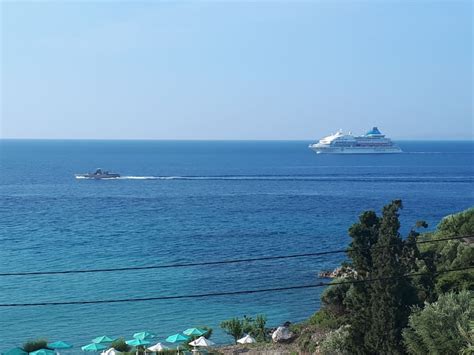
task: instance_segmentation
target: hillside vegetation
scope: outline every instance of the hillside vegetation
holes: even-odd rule
[[[404,239],[400,234],[399,211],[402,207],[402,201],[396,200],[384,207],[381,216],[372,211],[362,212],[357,223],[350,226],[349,233],[352,240],[347,254],[349,259],[343,264],[356,272],[343,279],[335,279],[334,283],[345,281],[357,281],[356,283],[336,284],[329,286],[321,296],[322,308],[304,324],[295,327],[301,351],[336,354],[471,354],[474,344],[473,322],[474,314],[473,292],[474,288],[474,271],[467,268],[474,267],[474,238],[468,238],[474,235],[474,208],[443,218],[433,233],[420,233],[420,229],[428,226],[422,221],[418,222]],[[466,238],[455,240],[441,240],[464,235]],[[413,277],[405,277],[409,274],[420,274]],[[314,335],[325,333],[323,338]],[[432,243],[418,243],[418,242],[436,241]],[[448,271],[465,268],[460,271]]]

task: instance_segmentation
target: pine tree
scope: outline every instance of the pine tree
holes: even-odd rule
[[[376,244],[380,222],[374,211],[365,211],[359,218],[359,223],[354,224],[349,230],[349,234],[352,238],[348,254],[352,261],[352,266],[356,272],[356,279],[361,280],[368,279],[373,266],[371,251],[372,246]],[[370,354],[369,350],[365,343],[364,337],[369,332],[370,318],[370,293],[366,284],[356,284],[352,285],[348,292],[345,302],[347,308],[350,312],[349,320],[351,324],[348,342],[348,350],[354,354]]]
[[[399,199],[384,207],[380,223],[379,238],[376,245],[372,252],[373,266],[371,277],[375,279],[384,278],[391,278],[387,280],[376,281],[371,284],[371,322],[369,331],[366,337],[366,345],[374,352],[388,354],[400,354],[404,353],[402,341],[402,329],[406,326],[410,312],[410,306],[415,302],[414,291],[408,279],[403,277],[407,272],[407,264],[403,257],[404,243],[398,231],[400,227],[398,212],[402,205]]]
[[[401,200],[396,200],[384,207],[381,218],[371,211],[365,212],[360,216],[359,222],[353,225],[349,231],[352,241],[348,254],[352,260],[352,266],[357,274],[357,278],[361,280],[374,279],[389,279],[366,283],[354,284],[348,293],[346,303],[350,313],[350,326],[348,345],[350,352],[357,354],[400,354],[404,352],[401,333],[407,322],[411,305],[417,302],[414,290],[409,280],[403,277],[414,266],[418,252],[415,246],[404,242],[399,233],[400,224],[398,212],[402,207]],[[412,234],[410,241],[416,236]]]

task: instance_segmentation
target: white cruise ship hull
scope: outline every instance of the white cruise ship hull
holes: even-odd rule
[[[389,154],[402,153],[402,150],[398,146],[390,147],[345,147],[323,146],[318,146],[317,144],[313,144],[308,147],[318,154]]]

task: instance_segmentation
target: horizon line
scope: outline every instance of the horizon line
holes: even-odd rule
[[[247,138],[239,139],[207,138],[193,138],[189,139],[185,138],[46,138],[6,137],[0,137],[0,140],[17,140],[54,141],[203,141],[201,142],[210,141],[222,142],[227,141],[266,141],[270,142],[275,141],[297,142],[306,141],[315,141],[319,139],[269,139],[255,138],[245,139]],[[463,142],[474,142],[474,137],[470,138],[458,138],[460,139],[452,138],[445,139],[439,138],[390,138],[394,141],[441,141],[450,142],[454,141]]]

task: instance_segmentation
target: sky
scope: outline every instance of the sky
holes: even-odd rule
[[[1,17],[0,90],[0,138],[91,139],[261,139],[314,140],[340,129],[362,134],[374,125],[394,139],[474,139],[473,116],[472,25],[473,9],[471,1],[383,0],[361,1],[165,1],[2,1],[0,5]]]

